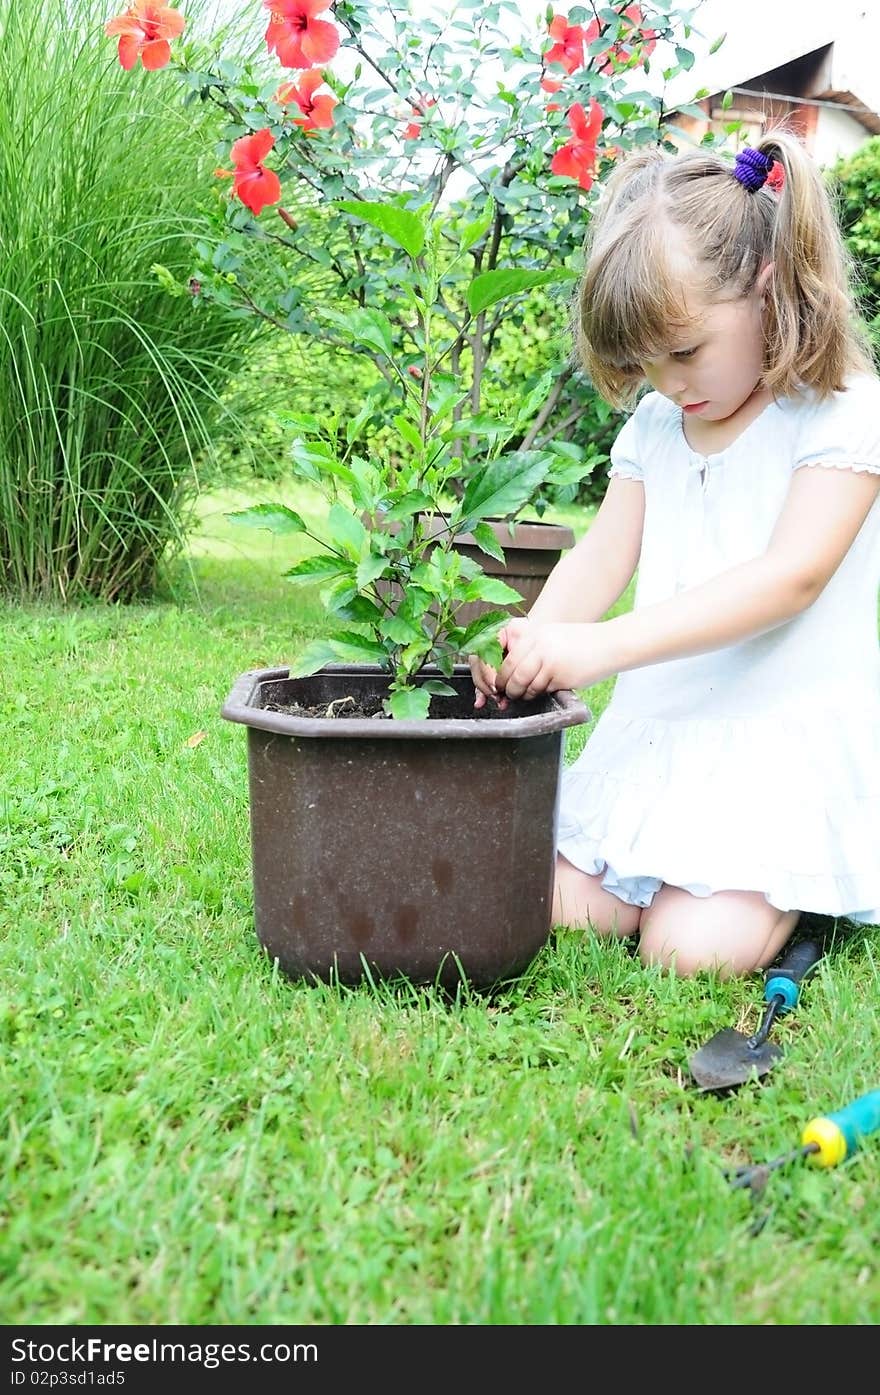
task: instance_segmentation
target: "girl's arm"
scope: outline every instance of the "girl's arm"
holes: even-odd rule
[[[571,625],[600,620],[626,589],[637,567],[641,550],[645,509],[644,485],[639,481],[613,476],[597,513],[585,536],[555,565],[528,616],[528,623]],[[475,709],[483,708],[489,696],[505,708],[507,699],[498,695],[496,670],[473,654],[468,659],[475,687]],[[508,631],[501,631],[502,642],[506,644]]]
[[[497,677],[497,689],[513,699],[560,688],[583,688],[623,671],[718,649],[759,635],[791,619],[815,601],[845,557],[880,492],[880,475],[818,467],[795,470],[787,500],[765,553],[675,597],[598,624],[538,624],[514,620],[507,628],[507,655]]]
[[[529,612],[528,620],[542,622],[580,622],[600,620],[620,597],[633,577],[640,557],[645,513],[645,490],[641,481],[617,477],[612,477],[594,520],[586,533],[570,551],[561,558],[549,576],[538,598]]]

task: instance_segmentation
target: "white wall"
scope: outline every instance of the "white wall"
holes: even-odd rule
[[[829,108],[822,108],[819,112],[812,153],[815,161],[821,166],[832,165],[838,158],[850,156],[870,134],[862,125],[846,112],[839,112]]]
[[[696,13],[692,37],[685,41],[697,57],[692,70],[669,83],[666,94],[669,105],[690,100],[697,89],[705,87],[711,92],[721,91],[812,50],[834,42],[832,85],[839,90],[850,90],[875,111],[880,111],[880,64],[876,61],[880,43],[880,0],[834,0],[834,4],[806,3],[802,0],[703,0]],[[715,55],[707,53],[712,41],[724,33],[725,41]],[[652,71],[647,83],[654,91],[663,85],[662,77]]]

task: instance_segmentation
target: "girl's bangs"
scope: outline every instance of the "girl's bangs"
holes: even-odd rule
[[[640,363],[659,356],[673,348],[696,319],[686,304],[680,269],[675,275],[650,233],[645,240],[636,235],[617,244],[596,266],[588,297],[584,298],[585,311],[583,328],[593,354],[610,368],[627,372],[637,370]]]

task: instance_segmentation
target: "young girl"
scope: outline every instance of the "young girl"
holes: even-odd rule
[[[593,224],[579,303],[577,338],[582,364],[598,390],[614,406],[630,405],[641,383],[651,385],[615,440],[606,496],[588,533],[554,570],[527,619],[512,621],[501,634],[506,653],[498,673],[472,657],[477,707],[564,688],[583,688],[620,673],[611,701],[578,760],[564,772],[553,921],[623,936],[639,932],[641,958],[689,974],[707,968],[738,975],[772,963],[804,910],[880,924],[880,654],[876,611],[880,577],[880,387],[848,289],[846,255],[821,176],[795,137],[778,131],[729,162],[712,153],[640,154],[625,160],[610,181]],[[634,611],[602,620],[639,566]]]

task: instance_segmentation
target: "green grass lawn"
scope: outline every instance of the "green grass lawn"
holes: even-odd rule
[[[842,1167],[823,1173],[802,1164],[773,1175],[759,1203],[728,1187],[723,1168],[792,1149],[806,1120],[880,1084],[880,972],[875,931],[836,934],[798,1009],[774,1031],[787,1055],[765,1082],[720,1100],[688,1085],[687,1058],[718,1027],[757,1024],[761,981],[680,980],[642,969],[630,947],[560,931],[518,983],[490,997],[464,991],[454,1000],[401,984],[343,990],[283,980],[258,948],[252,921],[244,733],[218,715],[233,678],[245,669],[284,663],[321,622],[315,601],[277,580],[302,545],[232,528],[222,514],[237,501],[230,495],[203,500],[201,530],[169,598],[144,606],[67,611],[8,607],[0,611],[1,699],[0,854],[3,1161],[0,1269],[6,1324],[872,1324],[880,1315],[875,1216],[880,1205],[880,1134]],[[611,689],[602,684],[585,696],[597,716]],[[569,757],[587,733],[570,732]]]

